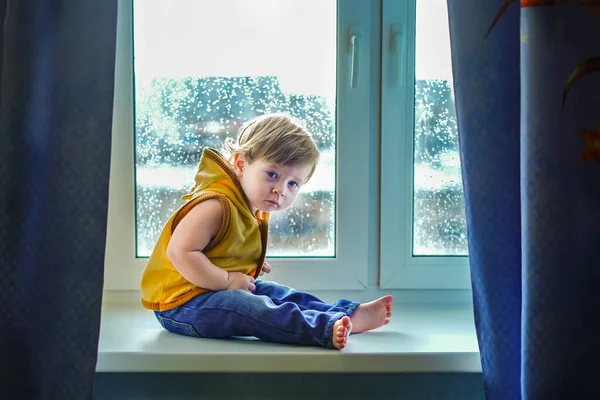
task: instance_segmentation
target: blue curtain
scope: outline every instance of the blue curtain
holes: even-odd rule
[[[480,350],[486,396],[490,399],[600,399],[600,0],[521,0],[448,0],[455,91],[466,205],[475,320]]]
[[[0,0],[0,217],[0,399],[78,399],[91,398],[96,363],[100,318],[107,213],[116,32],[117,0]]]

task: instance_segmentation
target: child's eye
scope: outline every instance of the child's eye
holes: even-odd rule
[[[289,185],[293,187],[298,187],[298,186],[297,182],[293,181],[291,181],[290,180]]]
[[[278,173],[274,172],[268,171],[267,173],[270,178],[275,179],[276,179],[278,175],[276,174]]]

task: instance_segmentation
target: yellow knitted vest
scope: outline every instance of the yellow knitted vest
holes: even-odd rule
[[[239,271],[257,277],[264,262],[267,244],[269,213],[258,211],[255,217],[249,207],[238,180],[229,162],[214,149],[204,148],[195,178],[195,186],[182,199],[187,202],[169,218],[162,231],[142,275],[141,282],[142,304],[148,309],[162,311],[174,308],[181,305],[200,294],[209,291],[191,283],[181,276],[166,255],[167,247],[176,226],[194,206],[207,199],[216,198],[220,200],[223,207],[223,220],[218,233],[203,251],[213,264],[228,271]]]

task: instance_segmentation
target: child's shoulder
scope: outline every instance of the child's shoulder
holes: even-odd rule
[[[225,195],[218,193],[202,192],[188,200],[177,212],[173,220],[172,231],[179,225],[184,218],[189,222],[196,223],[200,222],[205,223],[210,220],[219,223],[223,219],[223,215],[230,215],[231,202]]]

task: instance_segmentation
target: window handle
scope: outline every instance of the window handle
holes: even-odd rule
[[[350,53],[350,88],[356,88],[357,84],[357,80],[358,56],[357,54],[358,50],[358,33],[351,28],[349,28],[349,41],[348,43],[349,47],[348,49]]]
[[[392,24],[390,27],[389,46],[391,68],[390,69],[391,77],[390,77],[392,86],[398,86],[399,79],[404,80],[404,62],[402,60],[405,55],[405,38],[403,25]]]

